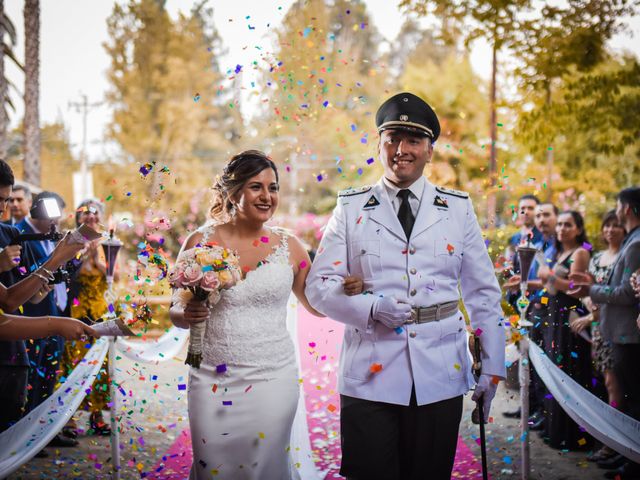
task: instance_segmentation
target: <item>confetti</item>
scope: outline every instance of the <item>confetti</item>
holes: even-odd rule
[[[370,367],[370,372],[374,374],[380,372],[383,368],[382,364],[377,363],[373,363]]]
[[[221,364],[216,366],[216,372],[219,373],[223,373],[227,371],[227,367],[226,364]]]

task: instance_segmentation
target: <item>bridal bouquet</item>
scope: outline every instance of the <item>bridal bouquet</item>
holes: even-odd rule
[[[184,290],[188,297],[181,295],[181,302],[185,303],[192,298],[213,305],[219,301],[221,290],[231,288],[241,280],[241,271],[237,256],[229,250],[216,245],[207,244],[186,250],[181,253],[169,275],[169,282],[173,288]],[[205,326],[205,322],[194,324],[190,328],[190,338],[188,352],[185,363],[196,368],[200,367],[202,356],[202,345]]]

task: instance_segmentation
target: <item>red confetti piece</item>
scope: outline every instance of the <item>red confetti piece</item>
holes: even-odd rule
[[[370,367],[370,372],[374,374],[380,372],[383,368],[382,364],[377,363],[373,363]]]

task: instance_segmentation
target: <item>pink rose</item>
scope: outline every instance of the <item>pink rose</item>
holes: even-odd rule
[[[217,274],[212,270],[210,270],[205,272],[200,283],[200,287],[204,290],[211,292],[220,289],[220,281]]]
[[[169,275],[169,282],[173,287],[178,288],[182,288],[184,285],[184,269],[180,266],[176,265],[171,271]]]
[[[200,266],[195,265],[189,265],[184,268],[183,278],[182,282],[184,286],[197,286],[199,283],[203,275],[203,273]]]

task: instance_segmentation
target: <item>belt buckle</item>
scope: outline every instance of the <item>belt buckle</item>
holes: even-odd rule
[[[411,310],[411,315],[409,320],[405,321],[405,324],[412,324],[416,322],[419,315],[415,307],[414,306]]]
[[[439,321],[441,318],[441,308],[443,304],[441,303],[440,303],[436,305],[435,313],[435,317],[434,319],[435,321]]]

